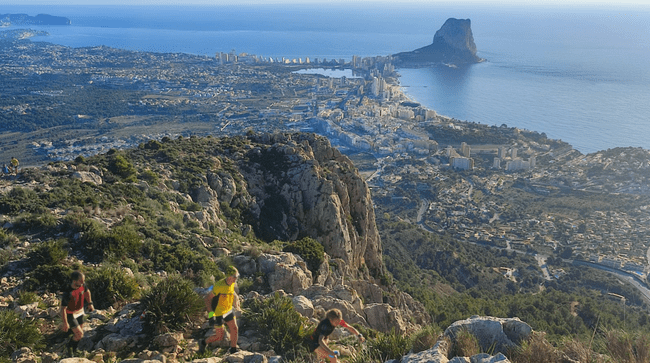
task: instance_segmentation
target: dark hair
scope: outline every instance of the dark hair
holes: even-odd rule
[[[338,309],[335,308],[328,311],[327,310],[326,317],[331,320],[336,319],[342,319],[342,312]]]
[[[83,273],[79,271],[73,271],[70,276],[71,277],[71,281],[76,281],[80,279],[83,275]]]

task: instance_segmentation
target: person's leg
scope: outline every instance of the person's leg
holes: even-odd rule
[[[238,328],[235,317],[233,315],[232,318],[226,321],[230,334],[230,339],[231,353],[233,353],[237,350],[238,334]]]
[[[327,361],[331,363],[337,363],[338,361],[337,357],[335,356],[331,356],[323,349],[324,348],[318,347],[314,352],[319,360],[320,361]]]
[[[216,316],[215,319],[215,323],[214,327],[215,331],[213,335],[205,339],[205,343],[206,345],[220,340],[224,338],[223,337],[225,333],[223,322],[223,317],[221,316]]]

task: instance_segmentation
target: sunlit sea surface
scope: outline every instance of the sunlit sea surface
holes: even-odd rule
[[[51,35],[31,39],[75,47],[103,45],[125,49],[159,52],[181,52],[213,56],[217,52],[243,52],[265,57],[340,59],[350,60],[353,55],[365,56],[386,55],[412,50],[430,44],[436,32],[449,17],[470,18],[479,56],[487,60],[483,63],[457,68],[398,69],[403,90],[416,101],[449,117],[492,125],[508,125],[546,133],[549,137],[566,141],[584,154],[620,146],[650,147],[650,6],[625,7],[613,5],[597,7],[535,7],[410,4],[398,5],[363,3],[347,6],[341,5],[175,6],[0,6],[0,13],[48,14],[67,17],[72,20],[72,26],[46,26],[29,28],[46,31]]]

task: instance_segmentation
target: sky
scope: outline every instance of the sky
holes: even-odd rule
[[[303,4],[310,3],[315,4],[319,3],[330,4],[334,2],[343,3],[374,3],[389,2],[394,5],[401,3],[418,4],[416,3],[431,4],[439,3],[442,4],[465,4],[524,5],[604,5],[611,4],[650,5],[650,0],[538,0],[534,1],[530,0],[457,0],[453,1],[447,0],[180,0],[69,0],[0,0],[0,6],[5,5],[153,5],[157,6],[162,5],[215,5],[268,4],[287,4],[294,3]]]

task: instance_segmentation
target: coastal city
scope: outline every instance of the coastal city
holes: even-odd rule
[[[542,133],[499,125],[484,125],[442,116],[406,96],[400,87],[398,72],[389,57],[354,58],[350,61],[319,59],[270,59],[244,53],[217,53],[214,57],[125,51],[106,47],[70,48],[51,44],[17,40],[0,48],[4,62],[0,67],[5,93],[15,97],[0,106],[4,130],[0,150],[4,161],[15,155],[27,166],[104,153],[112,149],[133,148],[149,140],[182,136],[231,136],[254,132],[312,132],[322,135],[353,160],[371,188],[376,203],[395,203],[394,211],[408,205],[409,210],[398,216],[435,233],[450,233],[458,240],[537,255],[548,280],[561,275],[563,271],[546,267],[545,258],[553,256],[584,261],[627,272],[646,281],[650,230],[650,207],[647,175],[650,167],[648,151],[636,148],[622,148],[583,155],[562,141],[549,139]],[[74,101],[83,92],[103,92],[107,103],[80,107]],[[48,128],[34,126],[44,116],[51,120]]]

